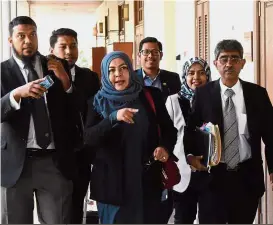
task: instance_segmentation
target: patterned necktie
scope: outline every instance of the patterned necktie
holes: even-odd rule
[[[234,104],[232,100],[232,96],[235,94],[233,90],[232,89],[228,89],[224,92],[227,97],[224,110],[224,160],[228,167],[232,169],[236,167],[240,160],[239,147],[238,125],[236,117],[236,113]]]
[[[36,137],[37,144],[43,149],[46,149],[51,142],[51,136],[49,120],[47,113],[47,110],[44,97],[43,95],[41,98],[37,99],[32,99],[31,104],[31,111],[33,118]],[[25,68],[27,68],[29,73],[28,74],[28,82],[33,81],[39,79],[38,75],[33,66],[31,63],[25,65]]]

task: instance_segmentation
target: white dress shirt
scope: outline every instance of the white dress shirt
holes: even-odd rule
[[[75,66],[73,66],[70,70],[72,81],[73,82],[75,82]]]
[[[181,177],[181,179],[179,183],[173,187],[173,191],[174,190],[181,193],[185,191],[187,188],[189,184],[191,176],[191,170],[186,160],[184,149],[183,139],[184,135],[185,120],[180,107],[179,100],[179,94],[175,94],[168,97],[166,101],[166,108],[173,122],[175,127],[178,131],[177,136],[177,140],[173,153],[179,160],[178,159],[177,165],[179,169]]]
[[[28,137],[27,144],[27,148],[34,148],[41,149],[41,147],[37,144],[35,131],[34,127],[34,123],[32,115],[31,115],[30,119],[30,123]],[[14,55],[13,56],[15,61],[18,65],[22,73],[26,83],[28,83],[28,70],[24,68],[24,63]],[[34,67],[40,79],[41,77],[42,79],[43,75],[42,66],[41,65],[40,58],[37,54]],[[18,104],[16,101],[13,95],[14,91],[11,91],[10,96],[10,101],[11,107],[12,107],[17,110],[19,110],[21,105],[21,99],[20,99]],[[52,140],[47,149],[55,149],[55,146],[53,140],[53,134],[51,130],[51,134]],[[46,93],[44,93],[44,95],[47,111],[49,113],[47,106],[46,95]]]
[[[242,85],[239,79],[236,84],[232,87],[229,89],[232,89],[235,93],[232,97],[233,102],[235,107],[236,115],[238,124],[239,140],[239,144],[240,162],[242,162],[250,158],[251,158],[251,147],[249,143],[249,133],[247,123],[247,117],[245,104],[242,86]],[[220,78],[221,99],[222,101],[222,109],[224,113],[224,110],[225,104],[227,97],[224,93],[229,87],[225,86]]]

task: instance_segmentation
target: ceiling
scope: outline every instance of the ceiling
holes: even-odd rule
[[[56,9],[64,11],[78,11],[95,12],[98,7],[100,6],[103,1],[104,0],[87,0],[83,1],[69,0],[63,1],[65,0],[56,0],[52,1],[42,0],[44,1],[38,0],[27,0],[28,3],[32,6],[42,7],[44,6],[52,8],[52,10]]]

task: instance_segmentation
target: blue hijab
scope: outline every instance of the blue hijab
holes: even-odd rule
[[[115,51],[106,55],[103,59],[101,65],[101,75],[102,73],[101,79],[102,87],[95,96],[93,104],[97,112],[103,115],[104,118],[108,117],[111,113],[115,111],[125,107],[128,103],[133,101],[138,98],[139,94],[142,89],[142,85],[133,69],[131,62],[129,58],[125,53],[119,51]],[[120,91],[116,90],[112,84],[109,79],[109,66],[112,60],[117,58],[121,58],[125,63],[128,67],[129,75],[129,86],[124,90]]]
[[[179,95],[184,97],[191,101],[194,95],[194,90],[191,89],[188,85],[186,79],[187,76],[190,68],[194,63],[196,63],[200,64],[203,68],[206,74],[207,78],[207,82],[211,81],[211,72],[210,67],[207,62],[203,59],[199,57],[194,57],[192,58],[191,58],[187,61],[186,61],[183,66],[182,79],[181,77],[182,82],[181,89],[179,93]]]

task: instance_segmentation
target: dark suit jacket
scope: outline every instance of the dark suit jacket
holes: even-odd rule
[[[25,84],[25,81],[19,67],[13,57],[8,60],[1,63],[1,146],[1,185],[5,187],[13,186],[20,177],[23,167],[26,155],[26,148],[28,136],[30,119],[29,98],[21,98],[21,107],[18,111],[11,107],[9,98],[10,92],[16,88]],[[47,96],[47,104],[49,112],[51,125],[53,132],[53,137],[56,149],[56,153],[53,154],[53,160],[64,176],[69,179],[73,177],[76,173],[73,149],[72,140],[75,135],[75,125],[73,115],[74,103],[72,99],[73,94],[67,94],[64,90],[61,83],[57,78],[53,76],[54,84],[48,91]],[[45,57],[40,55],[44,76],[50,73],[47,69],[47,61]],[[67,71],[69,72],[68,66]]]
[[[183,96],[180,96],[178,99],[179,104],[182,111],[183,116],[186,124],[188,123],[188,119],[191,109],[190,100],[189,100]]]
[[[126,145],[128,147],[138,141],[138,137],[134,137],[130,136],[130,132],[123,132],[127,129],[128,125],[122,122],[113,126],[109,118],[102,119],[102,116],[95,111],[93,105],[93,99],[90,99],[86,126],[85,131],[85,143],[96,153],[93,165],[91,180],[91,198],[101,202],[119,205],[123,202],[123,197],[126,193],[123,189],[124,182],[124,161],[126,156],[124,154]],[[160,92],[157,88],[151,87],[147,87],[152,95],[156,109],[157,114],[155,115],[143,91],[139,95],[140,100],[146,110],[149,122],[147,141],[143,155],[143,164],[148,161],[156,147],[163,146],[172,154],[173,149],[177,138],[177,131],[172,122],[168,114]],[[150,177],[152,187],[153,185],[158,186],[154,190],[154,192],[160,195],[162,190],[160,172],[160,167],[156,167],[154,176]],[[161,129],[161,139],[159,140],[157,127],[158,123]],[[129,143],[125,144],[127,139],[134,140]]]
[[[247,117],[247,122],[250,138],[250,142],[252,158],[240,164],[239,172],[250,189],[253,189],[257,194],[262,195],[264,191],[264,178],[261,153],[261,137],[266,146],[265,152],[269,173],[273,173],[273,112],[271,102],[265,89],[255,84],[240,80],[242,85]],[[219,80],[208,83],[208,84],[202,87],[196,89],[192,113],[189,118],[188,126],[185,131],[184,140],[186,154],[201,155],[201,152],[196,152],[195,143],[193,132],[196,126],[200,126],[204,123],[209,122],[219,125],[221,136],[223,139],[223,118],[222,105]],[[218,174],[217,165],[214,170],[212,169],[212,174]],[[221,176],[215,176],[215,178],[219,178]]]
[[[181,88],[181,82],[178,74],[176,73],[161,69],[160,68],[160,72],[159,77],[161,82],[163,98],[165,102],[167,98],[170,94],[171,95],[175,94],[179,92]],[[136,71],[136,72],[139,78],[143,84],[144,84],[142,68],[137,70]]]
[[[83,128],[85,123],[87,111],[88,104],[87,103],[89,98],[93,97],[96,94],[100,87],[99,79],[97,73],[94,72],[87,68],[82,68],[75,65],[75,75],[74,86],[78,93],[76,101],[79,105],[79,109],[80,115],[76,115],[78,119],[77,123],[78,131],[79,136],[76,136],[80,139],[75,139],[76,143],[76,148],[81,151],[76,152],[77,163],[81,177],[85,176],[88,180],[90,177],[90,165],[87,157],[83,149],[82,150],[83,144]]]
[[[88,99],[96,94],[100,87],[100,81],[99,83],[98,73],[94,72],[87,68],[82,68],[75,65],[75,79],[74,84],[78,92],[80,92],[82,99],[80,100],[82,104],[81,108],[81,112],[83,116],[84,121],[85,120],[87,108],[87,101]]]

